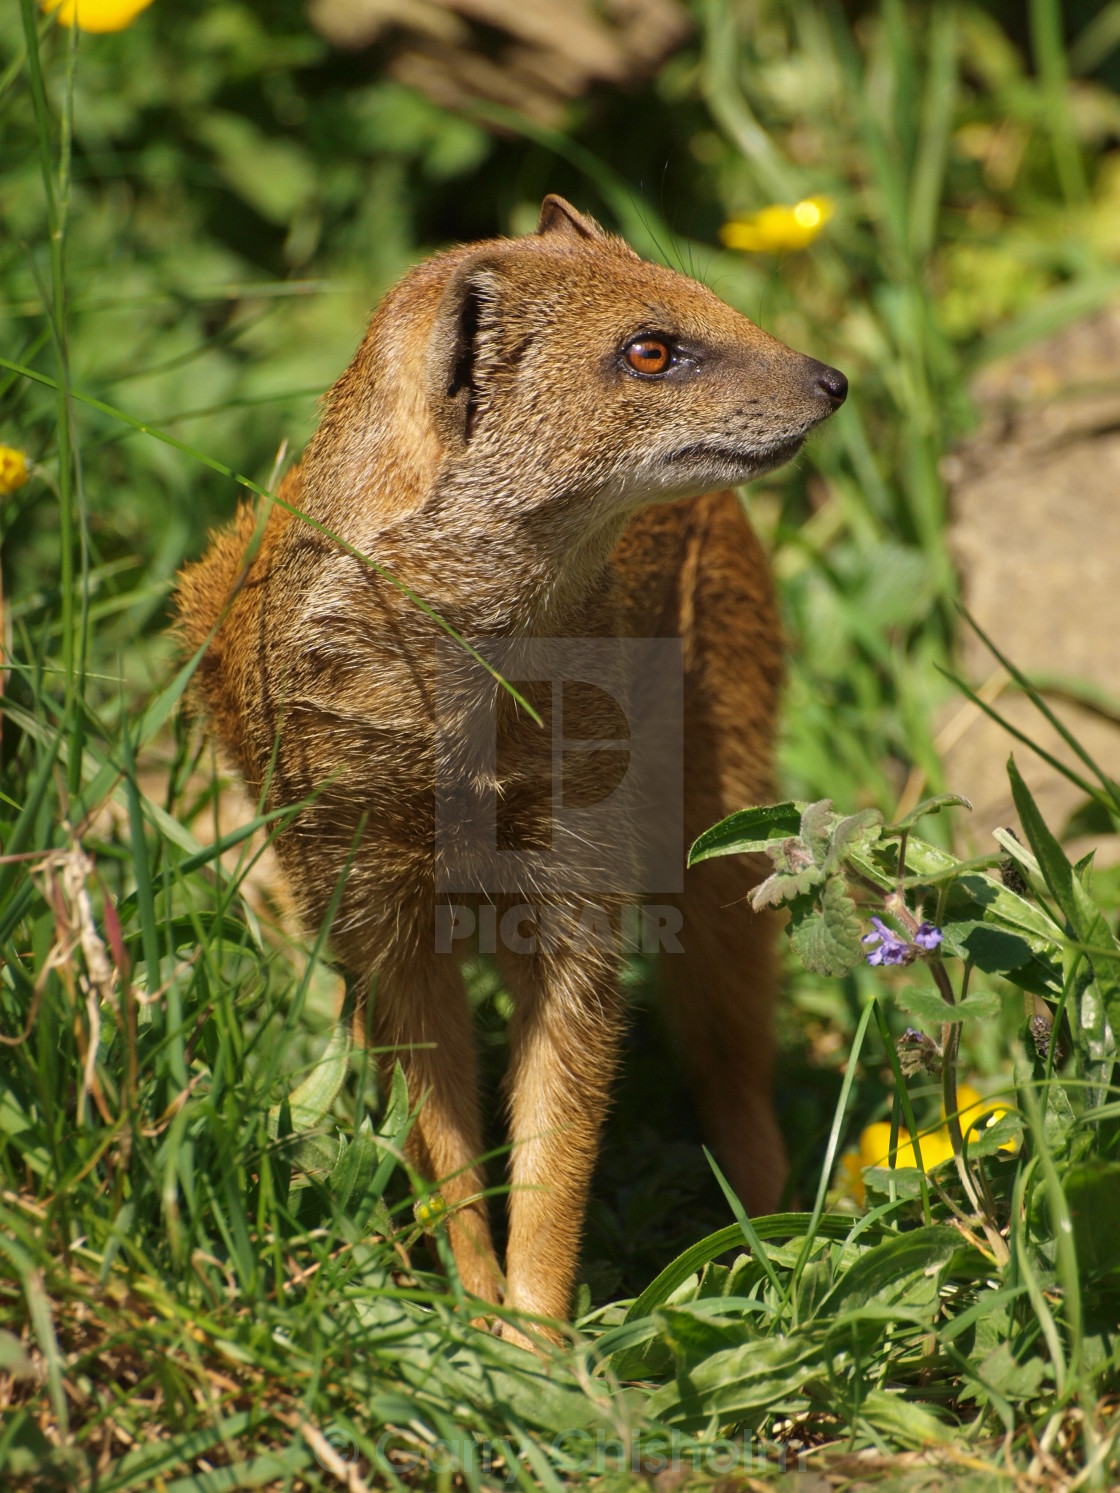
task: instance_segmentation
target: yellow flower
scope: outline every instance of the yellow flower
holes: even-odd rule
[[[76,25],[81,30],[91,33],[106,33],[120,31],[129,26],[139,13],[151,4],[153,0],[41,0],[43,11],[48,14],[54,13],[59,23],[68,27]]]
[[[29,475],[27,460],[25,454],[17,449],[0,445],[0,496],[6,496],[21,487],[28,481]]]
[[[963,1135],[967,1138],[975,1137],[982,1129],[989,1129],[1010,1112],[1007,1107],[985,1101],[969,1084],[959,1084],[957,1090],[957,1098],[960,1124]],[[1017,1153],[1019,1142],[1013,1137],[1000,1144],[999,1150],[1012,1154]],[[942,1104],[943,1118],[945,1112]]]
[[[440,1192],[434,1192],[425,1198],[417,1201],[414,1205],[413,1212],[416,1223],[427,1233],[433,1232],[436,1226],[444,1220],[448,1211],[447,1203]]]
[[[860,1137],[860,1160],[863,1168],[889,1165],[890,1122],[882,1121],[867,1127]],[[947,1130],[943,1129],[919,1134],[918,1144],[924,1169],[928,1172],[952,1156],[952,1147]],[[896,1161],[898,1167],[918,1167],[917,1151],[905,1127],[899,1127]]]
[[[804,199],[793,205],[773,204],[748,217],[731,220],[720,229],[720,239],[726,247],[751,252],[783,252],[803,249],[813,242],[835,212],[835,205],[829,197],[818,196]]]
[[[840,1196],[853,1198],[861,1208],[867,1195],[862,1173],[871,1167],[889,1167],[890,1121],[879,1121],[868,1126],[861,1132],[859,1149],[846,1152],[840,1158],[838,1180]],[[983,1129],[989,1128],[1010,1111],[1006,1107],[983,1100],[970,1085],[961,1083],[957,1089],[958,1109],[962,1133],[967,1137],[974,1136]],[[924,1170],[929,1173],[953,1157],[953,1150],[942,1103],[942,1124],[938,1129],[919,1134],[918,1140]],[[914,1145],[905,1127],[899,1126],[895,1167],[918,1168],[918,1161]],[[999,1150],[1014,1154],[1018,1149],[1018,1140],[1013,1138],[1001,1143]]]
[[[862,1207],[866,1196],[863,1172],[868,1168],[889,1166],[890,1121],[880,1121],[867,1126],[861,1133],[859,1150],[846,1152],[840,1159],[840,1175],[841,1193],[854,1199]],[[953,1156],[952,1145],[946,1128],[919,1134],[918,1141],[924,1170],[929,1173]],[[896,1168],[918,1168],[918,1156],[907,1130],[900,1126],[897,1140]]]

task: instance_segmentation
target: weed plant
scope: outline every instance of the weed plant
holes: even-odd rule
[[[1120,104],[1106,81],[1120,37],[1120,5],[1106,4],[1072,37],[1056,0],[999,6],[702,2],[695,41],[639,97],[595,100],[564,134],[482,107],[473,119],[446,115],[361,62],[332,58],[293,4],[157,2],[117,37],[64,31],[23,0],[0,11],[0,442],[27,454],[31,478],[2,496],[4,671],[0,772],[0,1474],[5,1486],[210,1493],[245,1488],[750,1486],[802,1465],[884,1486],[1116,1486],[1120,1188],[1114,1060],[1120,1001],[1113,881],[1067,858],[1011,767],[1024,836],[981,863],[951,856],[945,785],[931,723],[950,692],[955,581],[946,546],[942,456],[970,424],[973,373],[1120,293]],[[276,817],[230,814],[227,784],[179,711],[191,672],[164,633],[172,574],[245,489],[267,492],[312,428],[315,398],[347,361],[370,303],[425,248],[445,238],[524,228],[544,190],[559,189],[852,379],[853,397],[799,463],[748,499],[773,551],[793,649],[782,760],[786,801],[712,829],[693,854],[766,851],[775,864],[767,897],[791,906],[790,1046],[782,1092],[796,1164],[789,1197],[805,1209],[749,1220],[706,1169],[686,1126],[650,1132],[651,1094],[675,1092],[640,1031],[600,1171],[571,1346],[539,1361],[474,1328],[441,1233],[440,1203],[401,1155],[418,1096],[377,1093],[368,1059],[341,1036],[324,950],[289,945],[262,890]],[[804,253],[754,258],[713,247],[726,219],[817,193],[836,203],[828,229]],[[890,1101],[885,1166],[847,1173],[862,1201],[841,1198],[836,1162]],[[480,967],[471,985],[496,1060],[507,996]],[[1089,760],[1079,780],[1107,824],[1120,818],[1114,781]],[[993,1089],[979,1115],[959,1097],[966,1054]],[[649,972],[627,971],[641,1007]],[[952,1160],[933,1166],[942,1123]]]

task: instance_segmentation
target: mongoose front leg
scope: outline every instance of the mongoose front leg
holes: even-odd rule
[[[562,951],[506,960],[506,974],[517,1003],[510,1030],[511,1190],[509,1205],[510,1226],[506,1260],[506,1304],[537,1316],[563,1320],[568,1316],[591,1177],[619,1050],[624,1017],[614,964]],[[505,1335],[523,1343],[527,1336],[506,1324]],[[541,1329],[542,1335],[553,1340],[557,1334]]]
[[[458,963],[452,956],[414,950],[408,960],[382,968],[373,999],[372,1033],[386,1081],[391,1077],[394,1063],[400,1061],[406,1078],[410,1103],[422,1105],[407,1144],[411,1161],[427,1177],[438,1184],[450,1211],[446,1227],[463,1288],[484,1300],[497,1303],[501,1295],[501,1274],[492,1244],[484,1192],[487,1183],[477,1160],[483,1151],[471,1017]]]

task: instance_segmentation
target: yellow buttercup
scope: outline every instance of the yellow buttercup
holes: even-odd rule
[[[28,481],[29,471],[26,456],[21,450],[7,446],[0,446],[0,496],[4,496],[15,491]]]
[[[840,1159],[838,1179],[842,1194],[852,1198],[862,1207],[866,1196],[863,1173],[867,1168],[889,1166],[890,1121],[879,1121],[869,1125],[861,1132],[859,1149],[846,1152]],[[1007,1107],[987,1102],[968,1084],[959,1084],[957,1093],[959,1120],[965,1137],[976,1139],[982,1130],[990,1127],[1009,1112]],[[942,1126],[918,1135],[922,1166],[928,1174],[953,1157],[953,1150],[942,1106]],[[897,1140],[896,1163],[897,1168],[918,1168],[917,1151],[905,1127],[900,1126]],[[1013,1138],[1001,1143],[999,1150],[1014,1154],[1018,1149],[1018,1140]]]
[[[725,246],[748,252],[785,252],[803,249],[814,241],[835,212],[834,203],[826,196],[817,196],[804,199],[792,205],[772,204],[749,216],[729,221],[720,229],[720,237]]]
[[[49,14],[54,14],[59,23],[68,27],[76,25],[80,30],[92,33],[108,33],[122,30],[128,27],[139,13],[151,4],[153,0],[42,0],[42,9]]]

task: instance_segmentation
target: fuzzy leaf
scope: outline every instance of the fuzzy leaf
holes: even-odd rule
[[[286,1143],[284,1155],[305,1177],[323,1180],[331,1173],[344,1156],[347,1146],[345,1138],[337,1134],[329,1136],[304,1136]],[[293,1178],[292,1186],[297,1187],[299,1183],[297,1178]]]
[[[326,1184],[331,1194],[356,1228],[362,1229],[371,1210],[380,1197],[380,1190],[373,1185],[382,1161],[381,1150],[375,1138],[371,1133],[360,1130],[332,1170]]]
[[[750,902],[755,911],[780,904],[807,893],[823,880],[823,871],[815,864],[811,851],[799,837],[790,837],[767,847],[767,854],[775,865],[775,872],[749,894]]]
[[[409,1098],[407,1088],[407,1081],[401,1064],[398,1060],[394,1065],[388,1100],[385,1111],[381,1118],[379,1129],[381,1135],[393,1139],[399,1138],[407,1126],[409,1117]]]
[[[881,835],[882,814],[877,809],[868,808],[838,820],[834,827],[823,864],[826,873],[838,870],[851,852],[857,850],[865,854]]]
[[[824,799],[808,805],[801,816],[800,835],[811,851],[814,861],[822,865],[828,852],[831,835],[831,828],[834,817],[832,800]]]
[[[768,846],[766,852],[778,873],[795,876],[817,865],[810,849],[800,837],[791,836]]]
[[[791,944],[805,966],[813,972],[829,976],[841,976],[860,964],[865,955],[860,941],[861,927],[857,911],[842,876],[834,875],[827,880],[818,904],[807,897],[792,905],[789,932]]]
[[[1035,956],[1028,942],[1021,934],[994,925],[989,921],[972,918],[958,918],[954,916],[943,925],[943,952],[966,958],[977,969],[1014,978],[1013,972],[1022,972],[1024,979],[1031,974],[1041,975],[1045,966]],[[1048,972],[1053,976],[1056,972],[1051,965]]]
[[[907,986],[895,993],[896,1003],[927,1027],[936,1027],[947,1022],[956,1023],[971,1019],[989,1019],[999,1014],[1000,1007],[999,997],[989,992],[975,992],[953,1006],[948,1005],[937,990],[931,987]]]

